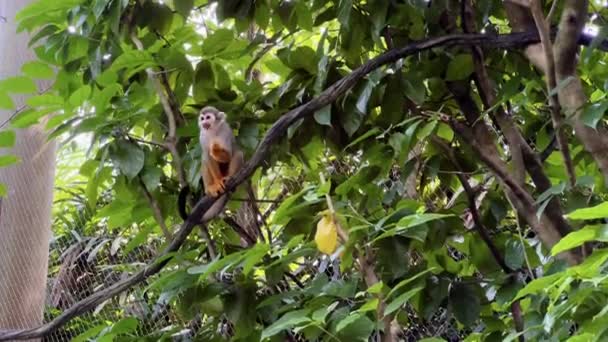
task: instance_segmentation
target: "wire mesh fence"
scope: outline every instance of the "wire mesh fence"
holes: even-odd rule
[[[47,287],[47,297],[44,321],[49,321],[65,310],[71,307],[77,302],[104,288],[124,279],[150,261],[156,255],[158,244],[147,245],[125,252],[125,249],[118,248],[120,238],[105,237],[63,239],[52,244]],[[136,335],[143,336],[155,331],[159,331],[180,322],[171,313],[166,303],[160,298],[150,298],[146,293],[146,288],[152,278],[146,283],[140,284],[120,295],[106,301],[89,311],[82,314],[62,327],[45,337],[44,341],[68,341],[92,329],[103,326],[109,322],[115,322],[126,317],[138,317],[139,323]]]

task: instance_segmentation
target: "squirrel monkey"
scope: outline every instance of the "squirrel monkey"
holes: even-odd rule
[[[242,166],[244,162],[244,156],[242,151],[238,147],[231,128],[227,122],[225,113],[218,110],[214,107],[210,106],[206,106],[199,112],[198,124],[200,131],[199,139],[202,152],[201,165],[200,171],[203,181],[205,194],[216,197],[224,189],[227,179],[236,173]],[[224,207],[228,199],[225,194],[212,205],[202,218],[202,222],[207,222],[218,214]],[[185,220],[188,215],[185,210],[185,198],[189,189],[186,187],[180,192],[178,200],[178,207],[181,217]]]

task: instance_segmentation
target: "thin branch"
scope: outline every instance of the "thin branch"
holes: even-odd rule
[[[473,220],[475,228],[486,245],[497,263],[507,275],[513,273],[513,270],[508,267],[497,247],[492,240],[480,217],[475,198],[475,193],[471,187],[467,178],[467,177],[462,174],[456,174],[463,188],[469,203],[469,207]],[[453,165],[459,170],[463,170],[460,163],[456,157],[454,151],[445,143],[436,137],[432,137],[433,143],[440,147]]]
[[[288,127],[298,120],[312,115],[320,109],[333,102],[348,91],[373,70],[402,58],[434,48],[440,47],[467,46],[483,44],[488,47],[501,48],[511,48],[539,42],[537,31],[503,35],[465,34],[456,34],[437,37],[410,44],[404,47],[393,49],[368,61],[343,78],[333,84],[312,100],[291,110],[279,118],[267,132],[250,160],[234,175],[226,182],[225,193],[233,192],[235,188],[251,176],[270,154],[271,148],[286,134]],[[203,196],[194,207],[190,215],[176,233],[173,239],[160,255],[134,275],[96,292],[90,296],[78,302],[51,321],[35,328],[23,330],[0,330],[0,341],[16,339],[31,339],[41,337],[62,326],[78,315],[91,309],[107,299],[117,295],[157,273],[172,260],[174,253],[178,251],[181,246],[209,208],[220,197]]]
[[[135,141],[145,144],[160,147],[164,149],[166,149],[166,144],[154,141],[147,140],[134,136],[130,134],[127,134],[127,137],[132,140]]]
[[[235,232],[240,235],[240,237],[244,239],[246,241],[247,245],[247,246],[251,246],[255,244],[256,240],[256,239],[251,236],[234,218],[227,216],[223,219],[226,224],[227,224],[231,227],[232,227]]]
[[[165,146],[171,155],[178,178],[181,187],[185,187],[187,184],[183,167],[179,153],[177,150],[176,121],[176,114],[171,105],[168,97],[164,90],[162,85],[152,68],[148,67],[146,71],[158,95],[167,118],[168,126],[168,133],[165,139]],[[135,31],[131,35],[131,39],[139,51],[143,51],[145,50],[142,43],[137,36]]]
[[[563,130],[563,120],[561,116],[561,110],[558,97],[555,69],[555,63],[552,44],[550,40],[549,28],[549,24],[544,17],[540,0],[531,0],[530,9],[538,31],[545,57],[545,70],[551,114],[558,146],[562,154],[570,183],[573,188],[576,184],[576,177],[568,145],[567,139]]]
[[[260,59],[281,41],[294,34],[295,32],[291,32],[286,35],[282,38],[281,35],[282,31],[278,31],[269,39],[266,46],[256,54],[246,69],[245,74],[246,79],[248,82],[251,81],[253,74],[253,69],[255,65]]]
[[[552,3],[550,10],[546,18],[548,25],[550,25],[552,19],[556,12],[559,0],[553,0]]]
[[[145,197],[149,204],[154,216],[162,231],[164,236],[168,240],[172,239],[172,235],[166,224],[161,211],[160,207],[157,202],[151,194],[147,188],[141,177],[138,174],[138,180],[142,188]]]
[[[15,110],[10,116],[1,123],[0,124],[0,129],[3,128],[13,119],[21,112],[27,108],[28,106],[29,105],[25,104]],[[44,94],[52,88],[52,85],[47,87],[41,91],[36,94],[40,95]]]

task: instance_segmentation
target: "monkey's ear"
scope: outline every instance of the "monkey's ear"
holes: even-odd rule
[[[224,120],[226,119],[226,115],[225,113],[220,111],[221,112],[218,112],[217,116],[218,120]]]

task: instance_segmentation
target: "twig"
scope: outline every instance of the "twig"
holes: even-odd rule
[[[555,131],[555,135],[557,139],[557,144],[563,156],[564,161],[569,180],[572,187],[576,186],[576,177],[569,149],[567,139],[563,130],[563,120],[561,116],[561,110],[558,97],[557,90],[555,63],[552,44],[550,40],[549,28],[549,24],[545,19],[542,10],[542,5],[540,0],[531,0],[530,10],[535,22],[539,34],[542,47],[545,57],[545,74],[546,74],[549,102],[551,109],[551,115]]]
[[[234,175],[227,181],[225,193],[233,192],[236,187],[251,176],[269,155],[272,146],[282,138],[293,123],[302,118],[313,115],[318,110],[333,102],[349,90],[368,74],[379,67],[410,55],[438,47],[467,46],[483,44],[488,47],[501,48],[523,46],[540,41],[537,32],[526,32],[503,35],[465,34],[454,34],[433,38],[410,44],[404,47],[393,49],[368,61],[343,78],[333,84],[312,100],[291,110],[279,118],[267,132],[250,160]],[[23,330],[0,330],[0,341],[16,339],[31,339],[41,337],[62,326],[78,315],[93,308],[102,302],[128,289],[160,271],[167,264],[172,260],[174,252],[178,250],[209,208],[219,197],[203,196],[194,207],[190,215],[176,233],[173,239],[160,255],[134,275],[96,292],[90,296],[78,302],[49,322],[35,328]]]
[[[152,145],[160,147],[164,149],[166,148],[166,145],[163,143],[158,142],[154,141],[144,140],[146,139],[139,138],[130,134],[127,134],[127,137],[132,140],[135,141],[145,144]]]
[[[550,24],[552,19],[557,9],[557,7],[559,0],[553,0],[550,10],[546,18],[546,21],[549,26]]]
[[[27,108],[28,106],[26,103],[18,108],[6,119],[1,123],[0,124],[0,129],[3,128],[13,119],[21,112]],[[41,95],[46,93],[46,92],[52,88],[52,85],[51,85],[36,94]]]
[[[142,179],[138,174],[138,180],[141,186],[145,196],[152,210],[154,216],[162,231],[164,236],[168,240],[172,239],[172,235],[168,228],[162,215],[162,213],[157,201],[153,197],[150,193]]]

